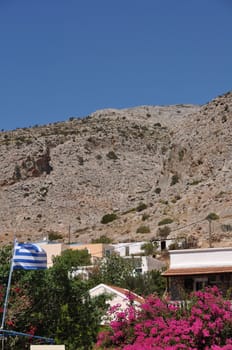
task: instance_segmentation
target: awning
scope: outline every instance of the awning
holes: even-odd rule
[[[186,268],[171,268],[162,273],[162,275],[167,277],[172,276],[179,276],[198,275],[212,274],[227,273],[232,273],[232,266],[224,266],[218,267],[206,267]]]

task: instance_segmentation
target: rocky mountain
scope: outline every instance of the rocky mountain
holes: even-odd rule
[[[148,240],[158,237],[160,228],[167,224],[170,229],[169,237],[192,237],[198,246],[207,246],[209,242],[209,231],[213,246],[228,246],[232,244],[232,92],[229,92],[202,106],[186,105],[156,106],[144,106],[120,110],[110,109],[98,111],[82,119],[73,117],[64,122],[9,131],[1,131],[0,136],[0,155],[1,159],[0,186],[0,223],[1,245],[12,241],[14,234],[21,240],[37,240],[52,234],[61,237],[64,241],[89,242],[102,236],[107,236],[114,242],[134,240]],[[205,220],[209,214],[218,220]]]

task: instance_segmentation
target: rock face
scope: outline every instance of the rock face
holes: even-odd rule
[[[0,133],[0,153],[1,161],[0,184],[0,223],[1,245],[12,241],[14,234],[21,240],[35,240],[43,238],[50,233],[62,235],[64,241],[89,242],[104,235],[116,242],[132,240],[147,240],[157,237],[160,226],[166,221],[170,229],[169,237],[193,237],[199,246],[207,246],[209,242],[209,228],[213,246],[228,246],[232,244],[232,105],[232,91],[202,106],[184,105],[162,106],[144,106],[121,110],[110,109],[98,111],[83,119],[71,118],[65,122],[46,125]],[[209,213],[216,213],[220,219],[211,222],[204,220]],[[109,213],[108,218],[105,222],[102,218]]]

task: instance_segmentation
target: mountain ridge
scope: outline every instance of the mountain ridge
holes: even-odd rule
[[[157,238],[161,220],[171,219],[169,226],[171,230],[170,236],[179,236],[194,237],[197,241],[198,246],[208,246],[209,222],[205,219],[209,213],[216,213],[219,219],[212,222],[213,226],[212,238],[214,246],[223,246],[232,244],[230,237],[232,230],[232,188],[231,181],[232,159],[232,144],[230,135],[232,130],[232,92],[228,92],[203,105],[140,106],[121,110],[111,109],[99,110],[82,119],[71,117],[67,121],[0,133],[1,162],[0,185],[0,222],[1,244],[11,242],[15,234],[20,240],[36,240],[42,238],[52,232],[62,236],[64,241],[72,240],[78,242],[89,242],[104,235],[110,238],[113,242],[133,240],[148,240]],[[105,215],[115,213],[115,219],[107,224],[102,223],[102,219]]]

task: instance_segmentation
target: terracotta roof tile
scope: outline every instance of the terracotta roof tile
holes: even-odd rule
[[[208,274],[227,273],[232,273],[232,266],[225,266],[217,267],[219,266],[215,267],[205,267],[191,268],[187,268],[171,269],[171,268],[162,273],[163,276],[171,276],[190,275],[197,275]]]
[[[133,296],[135,301],[141,304],[142,303],[144,303],[144,298],[134,293],[127,289],[126,289],[116,286],[109,285],[109,287],[120,293],[125,295],[125,299],[130,293]]]

